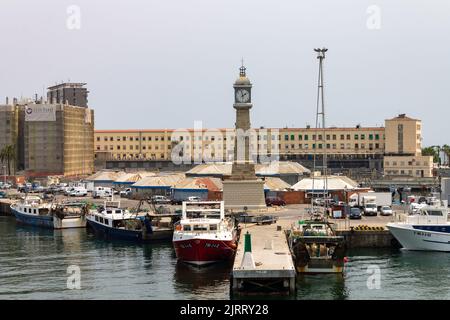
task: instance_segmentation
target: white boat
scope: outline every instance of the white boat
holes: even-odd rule
[[[183,202],[182,209],[182,219],[176,225],[173,235],[173,243],[178,260],[193,265],[200,266],[222,261],[227,261],[233,258],[237,247],[238,233],[234,219],[230,217],[225,217],[223,201],[196,201],[194,202]]]
[[[73,210],[70,205],[60,204],[45,202],[39,197],[35,196],[27,196],[20,201],[15,203],[10,206],[12,212],[15,216],[17,222],[29,225],[55,229],[77,228],[86,226],[85,209],[77,206],[77,210]]]
[[[448,221],[448,210],[446,205],[429,205],[420,208],[416,214],[410,215],[407,216],[405,221],[401,222],[392,222],[387,224],[387,227],[391,233],[400,243],[404,249],[409,250],[441,251],[450,252],[450,224]]]

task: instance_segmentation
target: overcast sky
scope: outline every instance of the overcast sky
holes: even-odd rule
[[[95,125],[97,129],[184,128],[193,127],[195,120],[202,120],[205,128],[233,127],[235,118],[232,85],[238,75],[241,58],[245,60],[248,75],[254,86],[253,92],[252,127],[303,127],[307,124],[314,124],[317,74],[317,60],[312,48],[325,46],[329,49],[325,62],[325,99],[328,125],[343,126],[382,126],[385,119],[403,113],[423,120],[424,145],[450,143],[450,2],[445,0],[327,1],[203,0],[131,0],[123,1],[101,0],[0,0],[0,97],[42,95],[43,88],[67,80],[88,83],[90,105],[95,111]],[[74,11],[67,10],[72,4],[80,8],[80,21]]]

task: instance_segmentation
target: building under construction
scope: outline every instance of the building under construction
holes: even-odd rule
[[[7,145],[14,145],[16,152],[14,170],[25,170],[27,176],[38,177],[53,175],[72,176],[91,174],[94,170],[94,111],[88,107],[69,105],[67,98],[65,103],[54,103],[46,102],[36,99],[20,100],[14,99],[10,105],[8,98],[5,105],[0,105],[0,148]]]

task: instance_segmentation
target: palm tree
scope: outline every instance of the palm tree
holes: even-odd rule
[[[444,144],[441,149],[443,152],[445,156],[447,165],[450,165],[450,146],[446,144]],[[444,163],[445,165],[445,160]]]
[[[436,150],[436,146],[429,146],[431,147],[426,147],[422,149],[422,155],[427,156],[433,156],[433,162],[438,163],[440,162],[439,152]]]
[[[8,170],[8,174],[10,177],[11,173],[11,163],[13,163],[13,172],[15,173],[16,154],[16,150],[15,145],[6,145],[0,152],[0,159],[3,164],[6,160]]]

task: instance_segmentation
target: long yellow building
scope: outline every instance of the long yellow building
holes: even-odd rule
[[[432,176],[433,163],[431,157],[421,155],[422,125],[420,120],[413,119],[402,114],[394,118],[385,120],[385,127],[336,127],[323,129],[309,128],[263,128],[253,129],[250,135],[250,150],[253,155],[279,156],[281,160],[310,160],[313,154],[319,155],[326,153],[329,159],[379,159],[384,163],[384,176],[403,176],[426,177]],[[106,160],[122,160],[179,161],[179,160],[195,162],[208,161],[232,161],[234,152],[234,129],[204,129],[200,130],[188,129],[169,129],[133,130],[96,130],[94,142],[95,146],[95,158]]]

